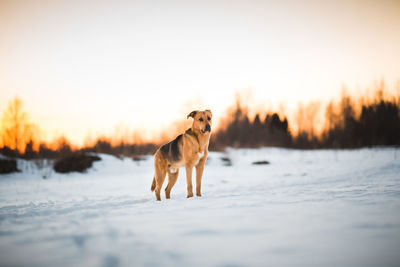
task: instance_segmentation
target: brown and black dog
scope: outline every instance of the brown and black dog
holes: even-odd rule
[[[160,147],[156,152],[154,158],[155,175],[152,183],[151,190],[155,192],[157,200],[161,200],[160,194],[161,188],[165,179],[166,173],[168,173],[168,184],[165,190],[166,198],[169,199],[171,190],[177,181],[180,167],[186,167],[187,189],[187,197],[193,197],[192,174],[193,167],[196,167],[196,195],[201,197],[201,181],[205,163],[207,158],[209,142],[211,133],[212,115],[211,110],[206,110],[204,111],[192,111],[186,118],[193,117],[193,122],[192,127],[172,141]]]

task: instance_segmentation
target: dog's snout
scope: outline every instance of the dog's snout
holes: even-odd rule
[[[210,124],[207,123],[206,126],[205,130],[210,132],[211,131],[211,127]]]

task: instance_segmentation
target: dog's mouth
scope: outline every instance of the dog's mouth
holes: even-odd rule
[[[204,135],[206,132],[211,132],[211,126],[209,125],[207,125],[205,129],[201,129],[201,131]]]

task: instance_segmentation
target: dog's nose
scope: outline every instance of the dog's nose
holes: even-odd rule
[[[211,131],[211,127],[210,124],[206,124],[206,126],[205,130],[210,132]]]

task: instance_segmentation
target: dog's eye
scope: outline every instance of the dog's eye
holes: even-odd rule
[[[210,121],[212,119],[209,117],[207,117],[208,121]]]
[[[199,121],[203,122],[203,118],[200,118]]]

